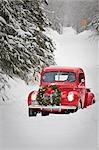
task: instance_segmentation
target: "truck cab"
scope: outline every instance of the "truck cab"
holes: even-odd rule
[[[85,77],[85,75],[83,69],[78,67],[64,67],[55,66],[51,67],[47,67],[42,69],[40,81],[40,87],[38,91],[33,91],[29,94],[28,98],[29,116],[34,116],[38,115],[36,114],[41,112],[42,116],[48,115],[50,113],[56,113],[67,114],[75,112],[79,109],[83,109],[92,104],[95,102],[95,97],[94,95],[89,88],[86,88]]]

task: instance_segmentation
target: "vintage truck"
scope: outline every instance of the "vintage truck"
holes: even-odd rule
[[[36,116],[38,112],[39,113],[43,116],[49,115],[49,113],[56,113],[67,114],[75,112],[79,109],[83,109],[92,104],[95,103],[95,97],[94,95],[89,88],[86,88],[85,81],[85,75],[83,69],[78,67],[68,67],[50,66],[52,67],[47,67],[42,69],[40,80],[40,86],[38,91],[33,91],[29,94],[28,99],[28,112],[29,116]]]

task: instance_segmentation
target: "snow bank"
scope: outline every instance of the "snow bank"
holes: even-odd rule
[[[96,150],[97,142],[97,130],[96,124],[97,120],[96,115],[96,105],[91,106],[88,108],[83,110],[79,110],[79,111],[73,114],[65,115],[57,115],[53,114],[49,116],[43,117],[40,116],[40,114],[35,118],[29,118],[27,114],[28,114],[28,111],[26,101],[21,101],[19,102],[15,102],[10,104],[4,105],[6,106],[2,105],[0,108],[0,112],[2,120],[0,123],[1,141],[0,139],[1,144],[0,147],[4,150],[34,150],[32,149],[39,150],[67,150],[65,149],[72,150]]]
[[[19,101],[17,102],[23,101],[27,99],[29,93],[34,89],[38,89],[39,85],[38,84],[34,82],[34,84],[32,81],[32,84],[28,85],[22,80],[18,78],[11,78],[6,76],[3,78],[7,81],[5,82],[8,82],[8,86],[6,86],[4,90],[1,90],[2,93],[0,93],[1,97],[0,98],[0,104],[4,104],[11,103],[15,101]],[[2,98],[2,97],[4,97],[4,102]]]

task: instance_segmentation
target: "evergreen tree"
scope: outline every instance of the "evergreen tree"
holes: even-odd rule
[[[79,33],[85,30],[86,29],[81,26],[81,24],[82,20],[87,19],[89,23],[89,17],[92,21],[93,16],[95,15],[97,10],[98,10],[98,0],[48,0],[49,4],[50,5],[45,5],[45,7],[46,13],[49,19],[52,24],[52,28],[56,30],[60,33],[62,32],[62,27],[73,27],[77,32],[78,33]]]
[[[34,68],[40,68],[43,66],[48,66],[54,64],[54,60],[53,55],[54,47],[52,42],[50,38],[46,36],[45,32],[44,34],[45,28],[45,27],[50,25],[44,14],[42,10],[43,4],[43,3],[47,1],[37,0],[0,0],[0,67],[3,72],[4,73],[12,77],[14,76],[18,76],[22,79],[27,80],[28,76],[28,73]]]

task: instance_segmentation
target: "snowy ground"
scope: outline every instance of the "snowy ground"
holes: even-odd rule
[[[86,109],[80,110],[74,114],[64,115],[52,115],[44,117],[41,117],[40,114],[35,118],[29,118],[28,115],[27,103],[26,100],[29,92],[33,89],[39,88],[35,85],[31,86],[27,86],[24,82],[18,79],[14,80],[10,79],[10,84],[14,86],[8,91],[8,96],[12,98],[6,103],[4,102],[0,104],[0,150],[57,150],[98,150],[99,146],[99,140],[98,135],[99,131],[98,124],[99,126],[98,114],[97,109],[99,102],[91,106]],[[95,40],[94,42],[90,41],[88,37],[91,34],[87,32],[81,33],[83,34],[78,35],[70,28],[65,28],[63,34],[64,35],[59,35],[55,32],[51,31],[51,35],[56,44],[57,51],[55,52],[55,56],[57,64],[59,65],[76,66],[80,66],[84,68],[86,72],[87,80],[87,85],[91,87],[93,91],[97,94],[97,85],[95,85],[97,79],[96,76],[96,72],[97,46]]]
[[[16,101],[17,102],[13,103],[4,106],[0,106],[0,114],[2,111],[2,117],[1,115],[2,122],[0,122],[1,129],[0,130],[2,139],[0,140],[1,144],[1,150],[57,150],[87,150],[96,150],[97,140],[96,119],[96,105],[92,106],[87,109],[81,110],[74,114],[64,115],[51,115],[46,117],[42,117],[39,115],[35,118],[28,118],[27,114],[27,110],[26,103],[21,101],[22,102]]]

